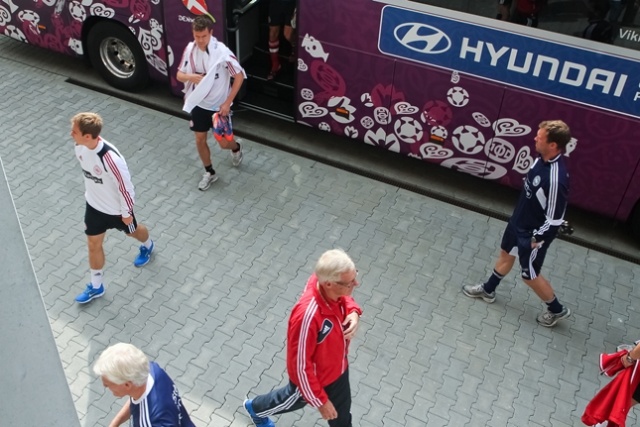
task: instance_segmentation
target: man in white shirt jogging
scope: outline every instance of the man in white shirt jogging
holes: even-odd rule
[[[212,166],[211,155],[207,140],[207,133],[211,128],[221,148],[231,150],[232,165],[236,167],[240,165],[243,156],[240,144],[234,139],[230,115],[233,101],[239,91],[246,76],[245,72],[231,51],[212,36],[213,21],[209,17],[201,15],[196,17],[192,25],[194,40],[187,45],[182,57],[177,74],[177,80],[185,84],[184,91],[185,95],[183,110],[191,114],[190,128],[195,134],[196,146],[205,170],[203,177],[198,186],[199,190],[207,190],[218,178]],[[232,77],[233,84],[229,85]]]
[[[126,162],[118,150],[100,136],[104,124],[99,114],[87,112],[76,114],[71,120],[71,135],[75,142],[75,154],[81,165],[85,179],[85,197],[86,201],[85,220],[85,232],[87,236],[90,271],[91,278],[84,291],[75,298],[77,302],[83,304],[102,296],[105,291],[103,280],[103,270],[105,262],[103,243],[106,231],[113,228],[122,231],[141,242],[140,251],[133,264],[138,268],[148,264],[155,245],[149,236],[148,229],[142,224],[138,224],[133,212],[134,200],[134,189]]]

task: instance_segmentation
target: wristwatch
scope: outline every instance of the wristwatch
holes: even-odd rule
[[[626,356],[626,361],[631,364],[632,364],[636,361],[635,360],[631,358],[630,353],[627,353]]]

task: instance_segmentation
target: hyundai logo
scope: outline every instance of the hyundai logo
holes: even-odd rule
[[[394,35],[397,41],[407,48],[417,52],[429,54],[439,54],[447,51],[451,46],[451,41],[449,37],[439,29],[425,24],[417,23],[406,23],[396,27],[394,31]]]

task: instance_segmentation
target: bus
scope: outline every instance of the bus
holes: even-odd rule
[[[640,237],[640,19],[635,0],[611,2],[604,0],[573,2],[546,0],[513,0],[513,7],[499,11],[511,21],[497,20],[498,0],[308,0],[296,2],[296,42],[291,47],[294,57],[274,80],[268,80],[268,0],[4,0],[0,5],[0,31],[15,39],[68,54],[85,56],[111,86],[126,90],[138,90],[152,80],[168,81],[174,94],[181,95],[182,85],[175,77],[180,55],[192,37],[190,25],[196,15],[209,15],[216,23],[214,36],[228,44],[248,73],[240,105],[388,150],[518,189],[536,156],[533,139],[540,121],[559,118],[570,124],[573,137],[565,152],[571,177],[570,205],[628,223]]]

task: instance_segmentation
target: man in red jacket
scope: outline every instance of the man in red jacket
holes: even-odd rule
[[[330,427],[352,427],[351,400],[347,357],[349,344],[357,329],[362,310],[350,295],[358,284],[356,267],[350,257],[342,249],[333,249],[323,253],[316,265],[314,274],[310,277],[302,295],[293,308],[288,322],[287,343],[287,369],[290,380],[285,386],[254,398],[245,400],[244,407],[251,417],[255,425],[261,427],[275,427],[269,416],[297,410],[308,404],[318,409],[323,419],[328,420]]]

